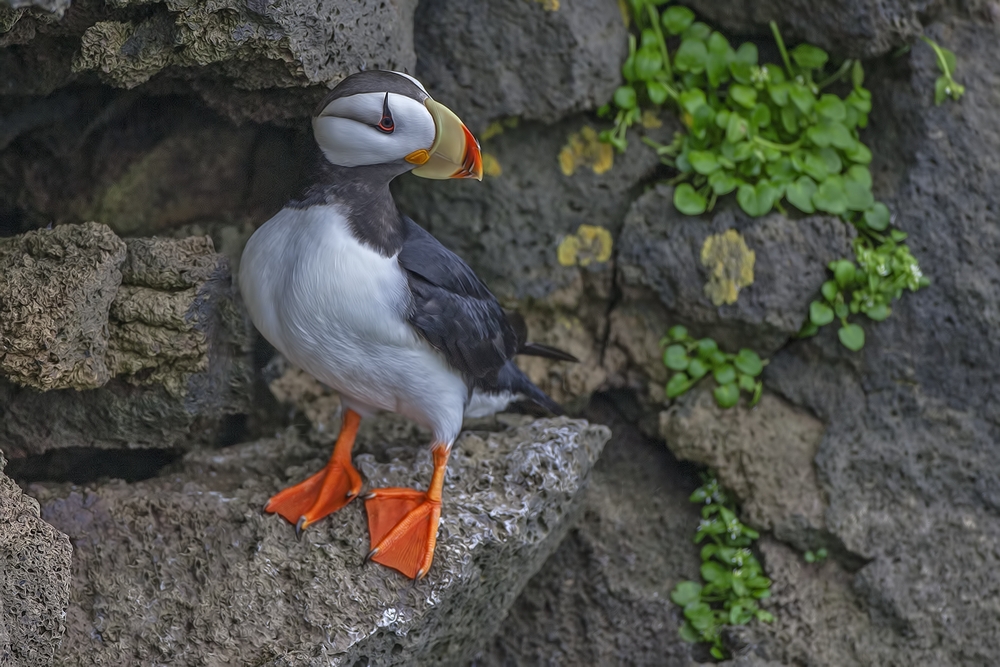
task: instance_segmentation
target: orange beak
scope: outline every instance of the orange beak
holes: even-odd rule
[[[435,122],[436,134],[432,146],[426,151],[421,150],[407,157],[408,161],[421,165],[412,171],[415,175],[430,179],[475,178],[481,181],[483,176],[482,159],[479,143],[461,120],[449,108],[429,98],[424,102]]]

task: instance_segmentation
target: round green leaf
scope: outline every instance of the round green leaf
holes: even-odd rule
[[[686,621],[680,626],[679,635],[683,641],[690,643],[696,643],[701,641],[701,635],[695,630],[691,624]]]
[[[879,304],[865,311],[866,316],[875,321],[884,321],[889,316],[890,312],[889,308],[884,304]]]
[[[633,87],[629,85],[619,87],[615,92],[614,97],[614,102],[619,108],[626,109],[631,109],[636,107],[636,93]]]
[[[687,215],[699,215],[705,212],[707,205],[707,201],[705,197],[700,194],[688,183],[684,183],[677,186],[674,192],[674,204],[678,211]]]
[[[626,81],[631,82],[635,80],[636,78],[634,66],[635,56],[634,54],[630,54],[626,59],[622,66],[622,74]]]
[[[802,68],[810,70],[822,68],[828,60],[828,54],[823,50],[815,46],[807,44],[801,44],[791,51],[791,58]]]
[[[810,89],[806,85],[799,83],[794,83],[789,92],[789,96],[795,106],[804,114],[809,114],[815,103],[815,97]]]
[[[733,59],[737,62],[752,66],[758,64],[758,49],[752,42],[744,42],[736,51]]]
[[[679,102],[682,108],[689,113],[695,113],[698,108],[707,104],[706,96],[702,90],[698,88],[682,92],[679,96]]]
[[[812,198],[818,188],[814,180],[808,176],[804,175],[786,187],[785,196],[790,203],[804,213],[810,214],[815,212],[815,208],[812,202]]]
[[[763,128],[771,124],[772,118],[770,109],[766,104],[758,103],[754,108],[750,119],[752,124],[759,128]]]
[[[697,353],[700,358],[711,359],[713,354],[714,354],[718,351],[718,347],[716,341],[710,338],[702,338],[697,343]]]
[[[813,197],[813,203],[817,209],[829,213],[836,215],[840,215],[846,212],[847,208],[847,196],[844,190],[843,181],[839,176],[831,176],[822,182]]]
[[[672,35],[678,35],[688,28],[694,22],[695,16],[691,10],[684,6],[672,5],[663,12],[661,19],[663,27]]]
[[[781,107],[781,123],[786,132],[792,134],[796,134],[798,131],[798,116],[794,105],[789,105]]]
[[[765,180],[760,180],[756,186],[752,186],[748,184],[741,185],[737,191],[737,201],[741,208],[749,215],[753,217],[758,217],[764,215],[770,211],[773,206],[776,192],[774,188]]]
[[[701,174],[706,175],[711,174],[719,169],[719,164],[715,153],[708,151],[690,151],[687,156],[690,163],[694,170]]]
[[[639,79],[646,80],[651,79],[662,70],[663,61],[662,56],[659,50],[656,46],[647,46],[640,49],[635,55],[634,68],[635,74]]]
[[[708,366],[700,359],[696,358],[691,360],[686,372],[689,374],[692,380],[696,381],[705,376],[708,372]]]
[[[708,179],[709,184],[712,188],[714,193],[718,196],[722,196],[728,194],[736,189],[742,182],[742,181],[734,176],[730,173],[725,171],[720,170],[711,174]]]
[[[848,287],[855,281],[856,275],[855,265],[850,260],[840,260],[834,263],[834,274],[835,280],[839,287],[844,288]]]
[[[840,174],[843,164],[836,150],[830,147],[824,147],[815,152],[823,162],[826,170],[829,174]]]
[[[763,367],[763,363],[759,356],[754,351],[744,348],[739,351],[734,360],[734,364],[739,371],[751,376],[758,376],[762,371]]]
[[[739,400],[739,388],[735,382],[731,382],[726,384],[718,386],[713,390],[713,394],[719,406],[723,408],[730,408],[737,404]]]
[[[734,84],[729,87],[728,93],[730,98],[743,107],[750,109],[755,106],[757,97],[757,92],[754,88],[740,84]]]
[[[726,140],[734,145],[746,136],[748,129],[748,122],[737,112],[730,113],[726,131]]]
[[[791,86],[790,82],[781,82],[768,85],[768,93],[774,103],[781,108],[788,104]]]
[[[647,93],[650,99],[654,104],[659,105],[664,103],[668,96],[668,91],[665,85],[657,81],[649,81],[647,84]]]
[[[883,231],[888,227],[891,218],[889,210],[886,205],[880,202],[876,202],[869,210],[865,212],[863,218],[868,227],[876,231]]]
[[[690,361],[685,348],[683,345],[675,344],[667,347],[664,353],[663,360],[665,365],[672,370],[679,371],[683,371],[687,369]]]
[[[838,329],[838,336],[843,346],[853,351],[858,351],[863,348],[865,341],[865,337],[864,330],[856,324],[849,324]]]
[[[749,393],[753,392],[756,382],[753,377],[744,373],[740,373],[738,377],[738,384],[741,389]]]
[[[859,141],[855,143],[853,148],[845,150],[845,156],[853,162],[864,165],[870,164],[873,158],[871,151],[862,143]]]
[[[702,590],[702,585],[693,581],[681,581],[671,593],[671,599],[674,603],[684,607],[700,598]]]
[[[672,339],[676,341],[684,340],[687,336],[688,332],[685,326],[679,325],[675,325],[668,330],[667,335]]]
[[[846,117],[846,108],[842,100],[835,95],[829,94],[823,94],[815,105],[815,109],[818,114],[832,121],[843,121]]]
[[[710,26],[702,22],[695,22],[686,29],[681,36],[683,40],[692,40],[707,41],[712,31]]]
[[[855,59],[853,64],[851,76],[853,88],[859,88],[863,85],[864,79],[864,71],[860,60]]]
[[[834,310],[836,317],[841,318],[846,318],[849,313],[849,308],[847,304],[842,302],[839,302],[834,305]]]
[[[687,39],[682,42],[675,55],[674,63],[677,70],[683,72],[700,73],[704,71],[706,65],[708,54],[706,46],[703,41],[695,39]]]
[[[818,327],[824,326],[832,322],[834,318],[834,312],[828,305],[820,301],[813,301],[810,305],[810,322]]]
[[[686,374],[682,372],[678,372],[671,377],[665,388],[666,396],[671,399],[681,395],[690,389],[692,383]]]
[[[709,84],[713,88],[717,88],[729,79],[729,56],[724,53],[715,53],[710,50],[706,62],[705,71],[707,75]]]
[[[824,282],[821,288],[821,293],[826,300],[831,303],[835,301],[836,297],[840,290],[840,289],[836,281],[830,280]]]
[[[846,204],[848,209],[854,211],[865,211],[872,207],[875,202],[870,186],[860,182],[849,179],[845,179],[843,184],[847,200]]]
[[[850,167],[847,172],[846,177],[863,185],[869,188],[872,186],[872,177],[869,169],[865,166],[859,164],[855,164]]]
[[[716,368],[713,373],[713,376],[717,383],[721,385],[736,382],[736,372],[733,366],[727,363]]]

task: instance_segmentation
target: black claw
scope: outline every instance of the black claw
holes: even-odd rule
[[[414,578],[414,582],[418,581],[424,576],[425,572],[421,569],[420,568],[417,572],[415,577]]]
[[[364,500],[368,500],[374,498],[376,494],[374,492],[370,492],[362,496],[363,501]]]
[[[371,561],[371,559],[379,552],[377,547],[368,552],[363,561],[366,564]]]
[[[357,493],[352,490],[350,490],[346,493],[346,497],[349,498],[351,498],[355,496],[356,494]]]
[[[306,516],[301,516],[297,523],[295,527],[296,539],[301,541],[301,537],[304,529],[303,526],[306,520]]]

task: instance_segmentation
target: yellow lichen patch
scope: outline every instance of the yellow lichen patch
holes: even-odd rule
[[[598,175],[605,173],[613,166],[613,150],[611,145],[600,141],[597,133],[591,126],[584,126],[580,131],[571,135],[559,154],[559,164],[564,175],[569,176],[573,174],[579,166],[588,166]]]
[[[600,226],[580,225],[576,234],[566,236],[560,243],[557,250],[557,259],[562,266],[580,266],[585,267],[594,262],[600,263],[610,260],[612,249],[612,237],[608,230]]]
[[[741,288],[749,286],[754,280],[753,270],[755,261],[755,252],[748,248],[743,237],[733,228],[721,234],[711,235],[705,240],[701,252],[701,262],[710,272],[709,280],[704,289],[705,293],[716,306],[735,303]]]
[[[496,177],[502,175],[502,168],[496,157],[490,153],[482,152],[482,166],[484,175],[492,177]]]
[[[558,11],[560,7],[560,0],[534,0],[542,5],[543,9],[547,11]]]
[[[648,109],[642,112],[641,121],[642,127],[646,129],[656,129],[662,127],[662,122],[656,114],[652,111]]]
[[[499,121],[492,121],[480,135],[481,142],[485,142],[494,137],[501,134],[504,130],[503,124]]]

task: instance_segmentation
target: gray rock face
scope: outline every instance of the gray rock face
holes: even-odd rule
[[[191,453],[170,473],[137,484],[111,483],[83,488],[34,485],[46,517],[71,535],[76,545],[67,636],[58,658],[62,665],[120,665],[138,661],[200,666],[208,656],[235,664],[284,665],[334,664],[459,665],[495,631],[518,592],[565,535],[590,469],[609,435],[604,427],[559,418],[497,433],[467,433],[457,442],[445,481],[443,510],[435,561],[427,578],[415,584],[389,569],[361,563],[369,545],[363,507],[357,502],[306,531],[301,542],[295,540],[293,526],[259,509],[273,492],[323,466],[329,449],[302,444],[289,431],[277,438],[212,452]],[[410,427],[400,429],[396,420],[386,420],[360,435],[386,463],[367,453],[354,458],[369,488],[388,486],[426,487],[432,471],[429,452]]]
[[[16,484],[2,473],[6,462],[0,452],[0,664],[21,667],[44,667],[52,664],[66,627],[64,616],[70,593],[72,548],[68,537],[41,519],[37,501],[23,494]]]
[[[19,94],[44,94],[84,75],[97,75],[102,81],[118,87],[133,88],[157,76],[165,80],[187,79],[196,90],[205,89],[204,99],[236,119],[275,117],[305,117],[313,108],[295,93],[284,98],[293,104],[280,104],[281,96],[262,93],[227,99],[211,88],[219,86],[254,91],[316,86],[309,98],[319,99],[323,90],[349,74],[365,68],[413,71],[413,27],[414,0],[395,2],[346,2],[331,0],[316,3],[230,2],[214,5],[197,2],[115,2],[110,11],[94,0],[75,1],[59,21],[6,7],[0,11],[21,12],[11,22],[26,22],[20,42],[28,45],[19,53],[0,50],[0,69],[5,73],[4,92]],[[140,6],[146,10],[140,15],[133,10]],[[65,46],[55,49],[53,42],[59,41]]]
[[[591,484],[583,495],[583,518],[544,566],[528,583],[494,640],[472,663],[477,667],[514,667],[540,665],[637,665],[687,667],[698,649],[679,640],[680,609],[670,601],[670,592],[680,580],[698,577],[698,549],[691,540],[700,518],[697,507],[686,500],[694,489],[693,476],[679,466],[659,443],[646,438],[614,412],[607,400],[597,399],[588,411],[590,418],[613,424],[613,435],[593,473]]]
[[[1000,522],[997,518],[1000,465],[995,454],[1000,435],[1000,408],[994,398],[1000,385],[1000,340],[994,333],[1000,325],[1000,274],[995,193],[1000,191],[1000,68],[991,54],[998,38],[998,26],[957,21],[931,27],[931,36],[956,52],[967,93],[958,104],[933,105],[933,84],[938,72],[931,51],[917,46],[908,60],[888,66],[872,77],[873,109],[881,109],[870,130],[875,156],[882,156],[878,185],[910,239],[911,247],[934,282],[931,287],[901,300],[887,322],[866,328],[867,342],[862,354],[853,355],[840,348],[831,332],[797,344],[775,357],[765,372],[765,383],[829,423],[815,462],[830,501],[826,525],[850,550],[872,561],[858,572],[852,583],[881,636],[879,653],[861,653],[860,664],[990,664],[1000,655],[1000,637],[982,628],[999,626],[1000,616],[992,602],[1000,589]],[[779,655],[807,655],[818,664],[845,664],[818,649],[803,647]]]
[[[823,515],[826,505],[816,477],[813,461],[826,428],[818,419],[766,392],[755,408],[721,409],[708,390],[697,389],[678,399],[670,409],[660,414],[660,431],[669,448],[678,458],[701,464],[716,472],[720,483],[738,498],[744,520],[761,529],[773,531],[776,537],[803,550],[823,545],[819,533],[826,528]]]
[[[589,0],[565,2],[558,0],[503,0],[470,4],[462,0],[432,0],[419,3],[414,24],[420,40],[417,74],[435,97],[452,107],[475,132],[483,130],[488,121],[508,116],[551,123],[575,112],[596,108],[608,101],[621,81],[620,67],[627,53],[627,33],[618,4],[612,0]]]
[[[727,209],[716,213],[708,225],[703,218],[684,216],[672,204],[673,190],[660,184],[637,200],[628,214],[619,242],[617,264],[624,301],[664,312],[665,320],[683,323],[729,348],[750,347],[766,357],[779,348],[801,329],[811,301],[826,278],[828,262],[849,255],[851,234],[845,224],[833,218],[815,216],[794,222],[778,214],[750,220]],[[733,282],[746,287],[728,295],[736,301],[717,306],[709,295],[720,289],[733,289]],[[659,359],[659,346],[649,354],[651,359]],[[719,236],[736,229],[742,241],[735,236]]]
[[[816,3],[802,0],[684,0],[686,4],[713,23],[737,34],[757,33],[770,35],[768,21],[776,20],[787,43],[808,42],[844,57],[873,58],[911,42],[923,32],[925,26],[942,13],[950,4],[939,0],[852,0],[833,3]],[[958,3],[966,11],[972,12],[987,4],[974,1]]]
[[[246,324],[234,297],[227,261],[214,252],[209,238],[119,240],[107,227],[91,223],[29,233],[2,243],[0,254],[7,280],[0,297],[6,312],[1,325],[5,354],[0,362],[0,391],[6,416],[0,424],[0,443],[9,456],[21,457],[65,447],[182,447],[213,440],[224,415],[247,410],[250,380]]]

